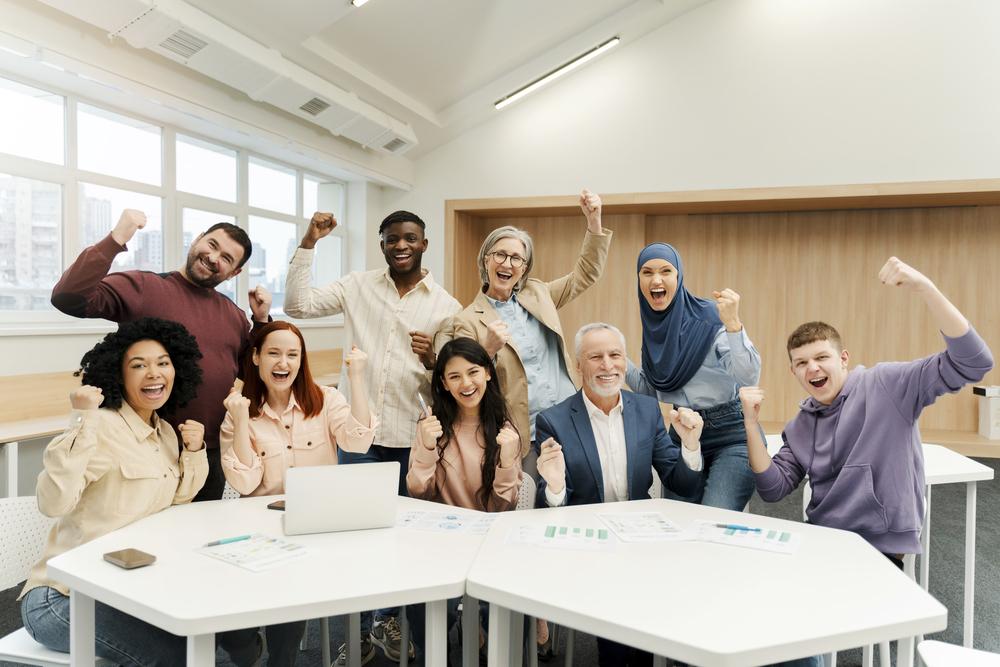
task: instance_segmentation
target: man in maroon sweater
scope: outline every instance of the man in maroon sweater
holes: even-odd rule
[[[108,274],[115,256],[127,249],[126,244],[146,223],[146,215],[139,211],[126,208],[110,235],[84,250],[77,259],[64,273],[52,292],[51,302],[59,310],[74,317],[101,318],[117,322],[131,321],[144,317],[156,317],[181,323],[195,337],[202,352],[203,380],[195,399],[166,418],[175,425],[192,418],[204,425],[206,446],[209,451],[210,473],[196,500],[220,499],[225,483],[219,452],[219,430],[225,414],[223,402],[236,378],[243,352],[250,342],[250,326],[243,311],[214,287],[239,273],[251,254],[251,243],[245,231],[229,223],[216,224],[197,237],[192,244],[184,268],[165,274],[133,270]],[[254,323],[267,323],[272,296],[261,285],[249,293]]]

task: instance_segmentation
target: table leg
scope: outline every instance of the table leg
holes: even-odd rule
[[[510,654],[510,660],[511,664],[517,667],[521,667],[523,663],[524,634],[523,630],[524,622],[524,614],[516,612],[511,612],[511,624],[510,637],[511,641]]]
[[[897,667],[913,667],[914,663],[914,637],[906,637],[898,641],[897,646]]]
[[[349,667],[361,667],[360,625],[360,613],[350,613],[348,619],[347,641],[348,655],[348,663]]]
[[[463,597],[462,608],[462,635],[461,639],[462,647],[462,661],[463,667],[478,667],[480,621],[479,616],[479,601],[466,593]]]
[[[487,637],[488,649],[488,667],[510,667],[510,654],[511,611],[494,603],[490,603],[489,612],[489,629]]]
[[[930,522],[931,502],[931,496],[932,486],[925,486],[925,512],[923,526],[921,534],[922,552],[920,559],[920,584],[925,590],[929,590],[930,550],[930,534],[931,526]]]
[[[187,667],[214,667],[215,663],[215,633],[187,636],[186,661]]]
[[[75,590],[70,590],[70,664],[74,666],[91,665],[95,664],[95,603],[94,599]]]
[[[963,645],[969,648],[973,647],[974,627],[975,568],[976,517],[977,481],[966,482],[966,524],[965,557],[964,606],[963,621]]]
[[[7,497],[13,498],[18,496],[18,442],[9,442],[4,445],[5,457],[5,464],[7,476]]]
[[[399,661],[398,660],[399,667],[406,667],[408,663],[409,655],[410,630],[406,608],[404,605],[399,608],[399,623],[401,638],[401,647]]]
[[[447,600],[439,600],[426,603],[426,620],[424,658],[424,664],[428,667],[446,667],[448,658],[447,651]],[[408,643],[404,643],[400,645],[402,651],[408,651]]]

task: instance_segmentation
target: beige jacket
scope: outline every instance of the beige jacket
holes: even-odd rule
[[[574,351],[568,348],[557,311],[593,285],[603,275],[613,232],[605,227],[602,235],[586,234],[579,257],[572,272],[550,282],[529,278],[517,294],[519,304],[541,323],[559,336],[565,364],[575,385],[579,388]],[[508,404],[512,420],[521,437],[521,455],[526,456],[530,447],[528,388],[525,370],[516,349],[509,343],[499,351],[495,360],[501,388]],[[472,337],[480,343],[485,342],[488,325],[501,318],[481,291],[469,306],[453,319],[453,337]]]
[[[41,513],[58,519],[49,534],[42,558],[31,570],[21,596],[37,586],[49,586],[68,596],[68,587],[48,579],[46,563],[50,558],[175,504],[188,503],[203,486],[209,471],[206,450],[178,452],[178,441],[172,426],[154,415],[152,427],[144,421],[124,402],[119,409],[96,409],[72,412],[70,429],[51,440],[43,455],[44,470],[39,474],[36,492]]]

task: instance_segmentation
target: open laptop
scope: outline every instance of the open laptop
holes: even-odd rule
[[[395,524],[396,517],[400,464],[396,462],[296,467],[287,469],[285,480],[285,510],[283,518],[284,534],[292,535],[389,527]]]

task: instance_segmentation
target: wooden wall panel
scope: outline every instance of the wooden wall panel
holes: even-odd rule
[[[918,358],[942,349],[942,339],[921,299],[911,293],[882,286],[877,279],[878,270],[890,255],[895,255],[927,274],[973,323],[994,350],[1000,350],[1000,295],[995,288],[1000,282],[995,250],[1000,247],[1000,207],[960,207],[951,208],[703,215],[654,216],[647,219],[647,239],[672,242],[681,253],[685,263],[685,281],[690,291],[703,296],[724,285],[741,293],[742,320],[763,357],[762,385],[769,391],[764,420],[788,420],[804,394],[788,370],[785,342],[788,334],[800,323],[820,318],[840,329],[853,365]],[[924,414],[923,428],[976,431],[977,406],[969,390],[943,398]],[[999,379],[994,371],[986,381]]]

